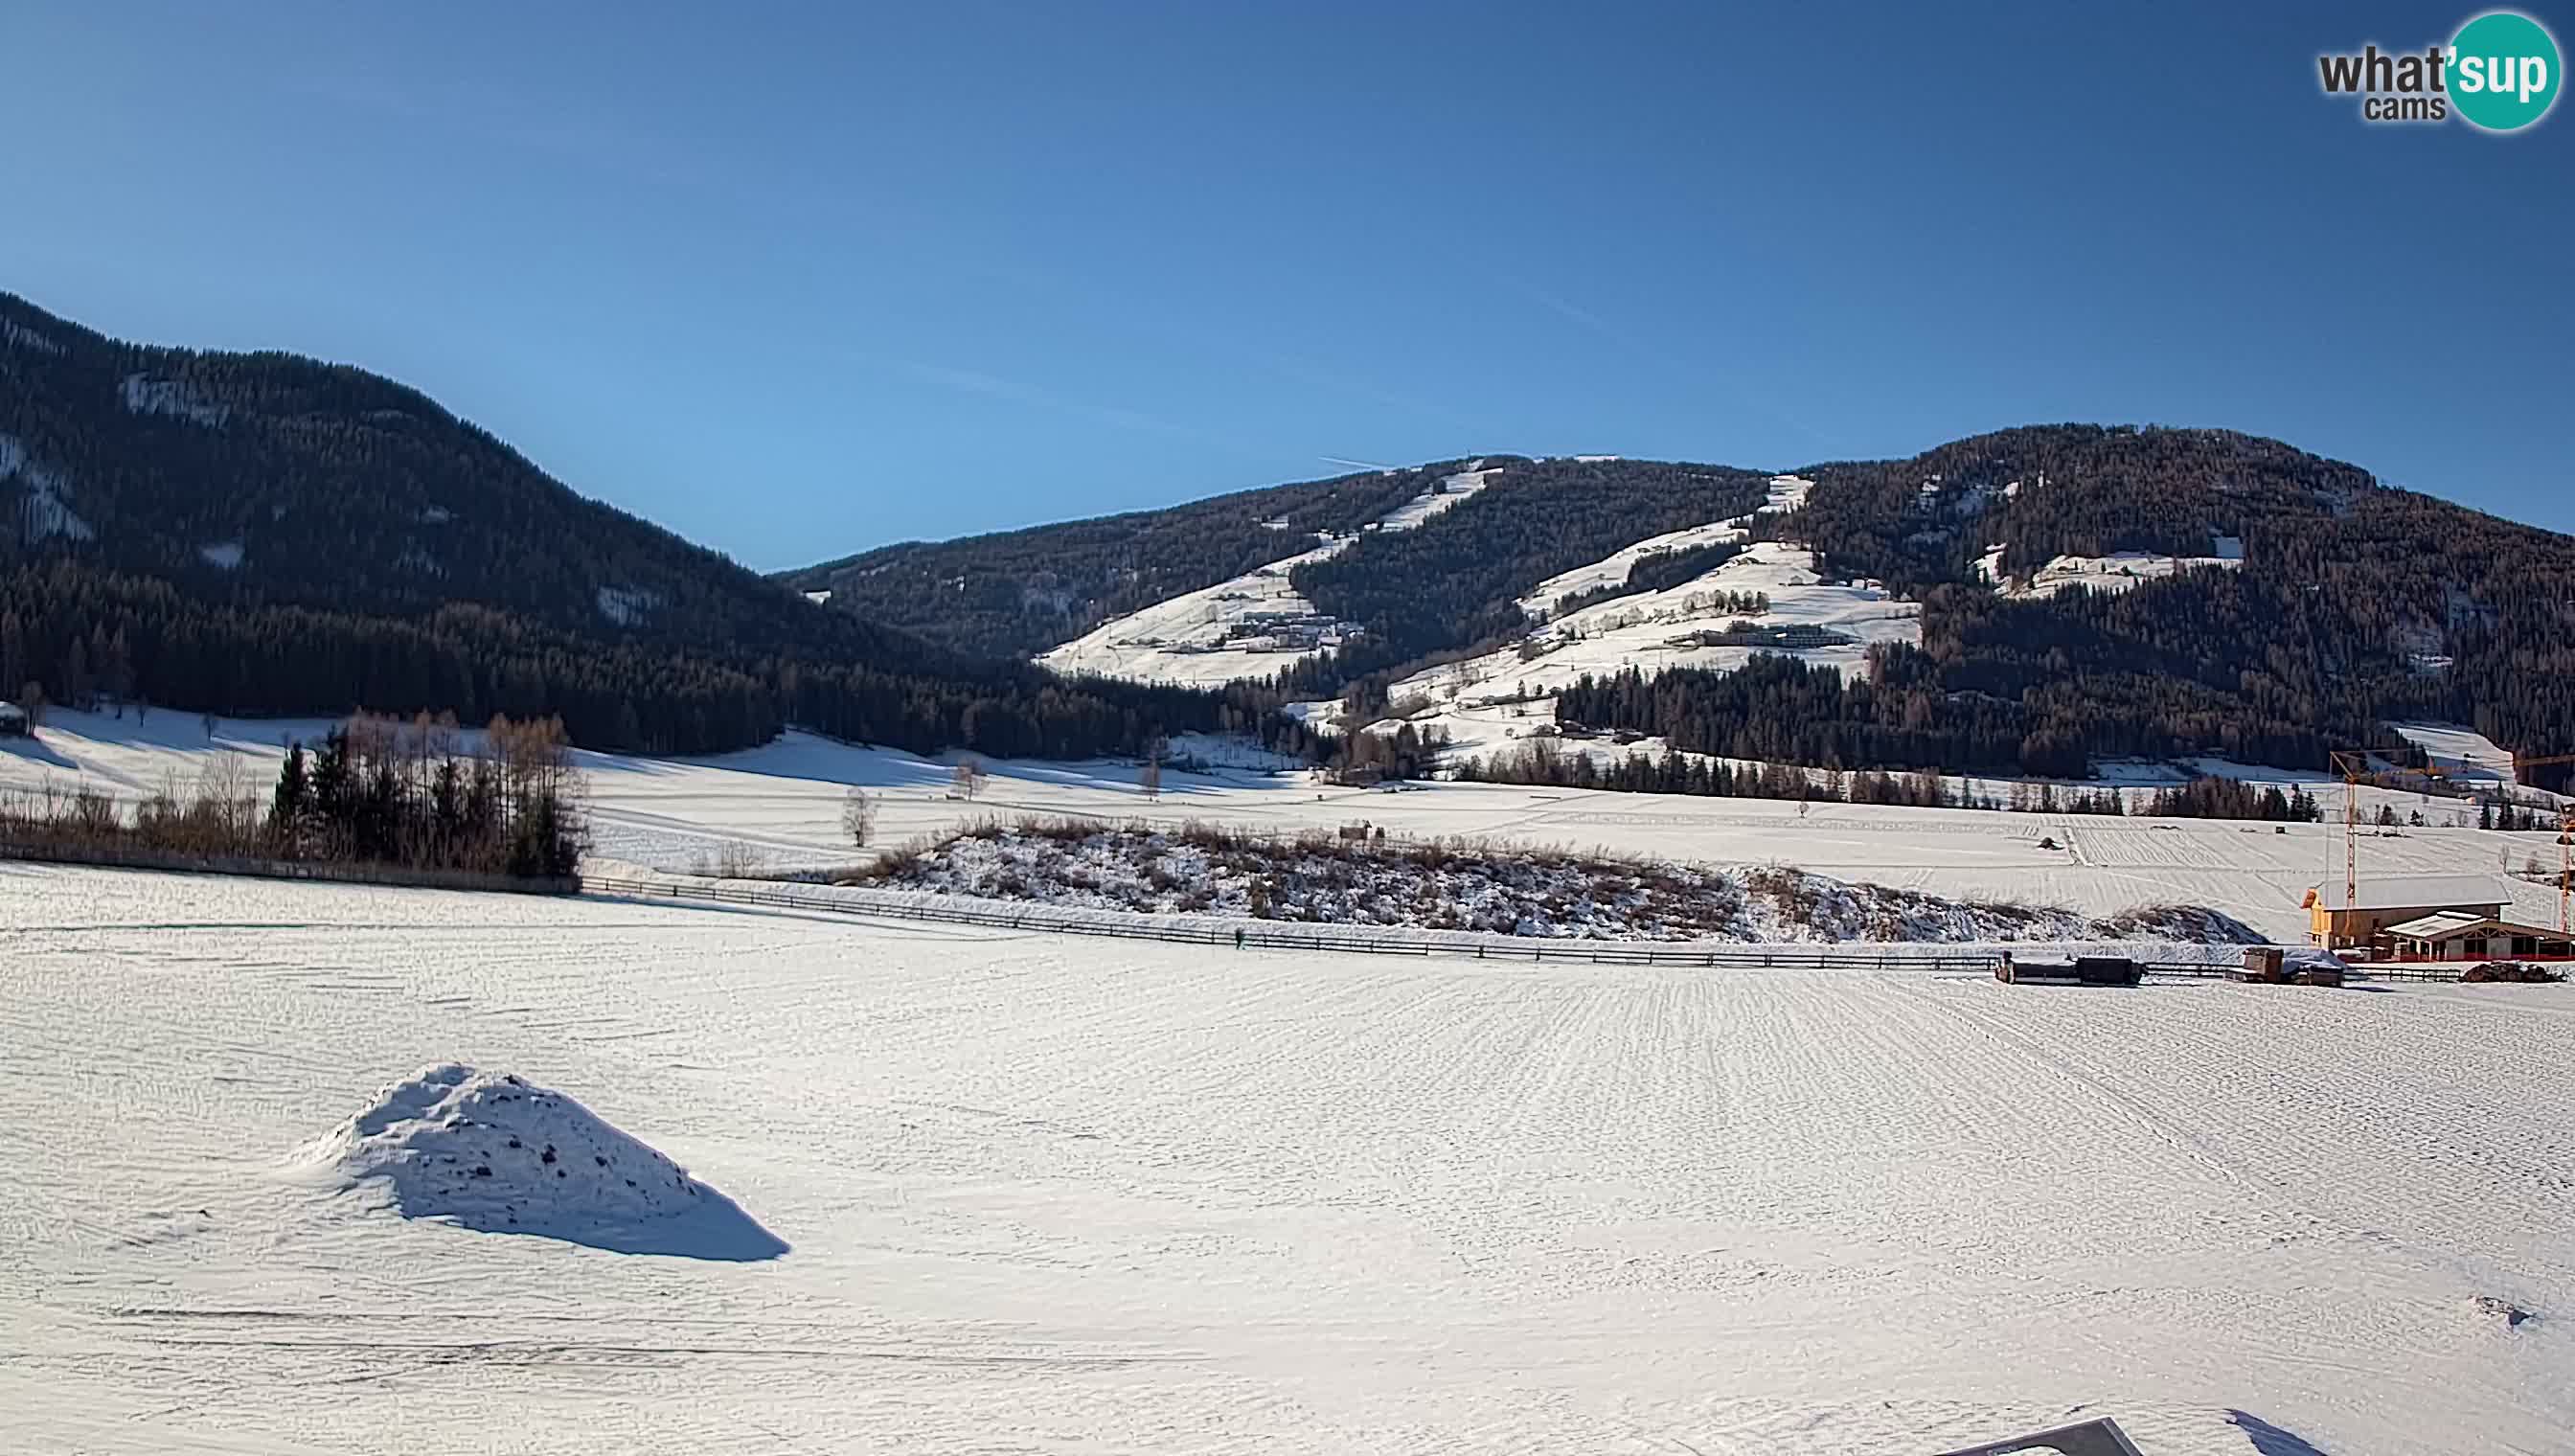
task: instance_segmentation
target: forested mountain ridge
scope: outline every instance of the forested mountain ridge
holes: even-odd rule
[[[1810,483],[1793,509],[1748,518],[1748,536],[1808,547],[1827,580],[1873,581],[1922,606],[1922,645],[1876,651],[1863,681],[1837,685],[1806,674],[1674,672],[1565,696],[1561,712],[1596,728],[1629,728],[1716,752],[1854,767],[1922,767],[2077,774],[2102,756],[2207,754],[2319,767],[2329,746],[2395,742],[2382,725],[2408,716],[2462,721],[2528,753],[2575,749],[2575,540],[2380,484],[2363,469],[2231,431],[2068,425],[2019,428],[1963,439],[1902,460],[1821,463],[1792,473]],[[1288,574],[1317,613],[1362,629],[1270,685],[1289,699],[1402,694],[1406,675],[1435,660],[1507,646],[1534,630],[1514,603],[1545,579],[1665,532],[1745,517],[1762,498],[1768,474],[1689,463],[1489,457],[1486,488],[1411,532],[1360,535],[1347,549]],[[1119,577],[1120,563],[1197,519],[1184,508],[925,546],[902,545],[818,570],[850,591],[852,567],[947,581],[950,591],[904,594],[910,627],[988,647],[1037,654],[1160,590],[1205,588],[1255,558],[1209,553],[1176,578]],[[1671,588],[1735,549],[1719,544],[1637,560],[1608,594]],[[1380,508],[1367,482],[1399,496],[1442,467],[1317,483],[1353,515]],[[1122,584],[1069,612],[1023,604],[1085,574]],[[1254,555],[1276,561],[1311,540],[1302,536]],[[1232,496],[1201,505],[1250,519]],[[958,598],[988,600],[998,616],[979,617]]]
[[[1811,544],[1831,571],[1880,578],[1924,601],[1923,665],[1886,653],[1873,671],[1874,702],[1844,705],[1876,725],[1985,723],[1986,747],[1958,765],[2072,771],[2089,755],[2215,751],[2252,761],[2321,766],[2326,748],[2389,740],[2383,722],[2414,717],[2460,721],[2527,754],[2575,750],[2575,539],[2380,484],[2358,468],[2236,432],[2071,425],[2016,429],[1954,442],[1905,461],[1815,466],[1806,506],[1766,529]],[[2030,593],[2031,579],[2060,558],[2093,559],[2051,596]],[[2110,561],[2122,553],[2229,563],[2157,576],[2157,565]]]
[[[1353,534],[1424,491],[1456,465],[1430,465],[1401,471],[1375,471],[1227,494],[1165,509],[1134,512],[935,543],[907,542],[780,574],[777,580],[800,592],[827,592],[836,611],[912,631],[964,651],[1027,658],[1079,637],[1101,622],[1215,584],[1313,548],[1315,537]]]
[[[1023,662],[973,657],[856,616],[824,612],[774,581],[560,484],[504,444],[414,390],[359,369],[280,353],[204,352],[123,344],[0,293],[0,695],[32,682],[60,700],[106,694],[230,714],[305,714],[370,709],[564,717],[578,741],[605,748],[712,750],[761,742],[790,721],[897,746],[1068,755],[1139,747],[1153,734],[1236,720],[1214,696],[1118,685],[1071,688]]]

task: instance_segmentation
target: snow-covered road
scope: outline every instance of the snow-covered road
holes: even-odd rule
[[[2557,1072],[2575,1038],[2575,989],[2465,986],[2365,994],[2217,985],[2056,992],[1925,975],[1481,966],[1024,937],[767,914],[0,865],[0,1449],[85,1452],[418,1450],[567,1451],[1808,1452],[1925,1450],[2107,1411],[2156,1455],[2293,1450],[2273,1430],[2333,1452],[2567,1451],[2575,1410],[2575,1094]],[[409,1219],[313,1180],[294,1153],[416,1068],[449,1059],[553,1086],[725,1192],[789,1249],[754,1263],[650,1256]],[[2512,1329],[2480,1296],[2540,1314]]]

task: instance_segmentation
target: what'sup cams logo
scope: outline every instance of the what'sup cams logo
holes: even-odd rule
[[[2490,11],[2468,20],[2448,43],[2428,45],[2418,52],[2385,53],[2372,43],[2358,53],[2320,55],[2317,60],[2322,91],[2330,97],[2358,96],[2364,121],[2435,124],[2455,117],[2488,132],[2515,132],[2531,127],[2550,112],[2562,88],[2561,52],[2552,34],[2533,18],[2514,11]]]

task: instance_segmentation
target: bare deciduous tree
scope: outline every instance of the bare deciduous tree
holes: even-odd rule
[[[866,848],[873,834],[877,813],[877,802],[862,788],[853,786],[846,792],[841,809],[841,826],[856,847]]]
[[[979,759],[970,754],[960,759],[953,771],[954,793],[970,801],[977,797],[984,785],[987,774]]]

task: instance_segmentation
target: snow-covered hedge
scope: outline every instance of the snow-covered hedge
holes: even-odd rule
[[[2262,938],[2220,912],[2192,906],[2141,908],[2099,922],[2064,908],[1956,900],[1912,890],[1844,881],[1777,865],[1720,870],[1656,860],[1577,855],[1549,849],[1307,833],[1290,838],[1253,835],[1206,824],[1105,826],[1080,820],[978,825],[936,844],[897,851],[856,882],[896,890],[1152,915],[1206,915],[1307,923],[1484,932],[1527,937],[1675,941],[1991,944],[2109,940],[2238,943]]]

